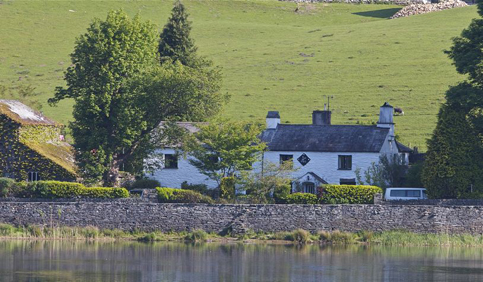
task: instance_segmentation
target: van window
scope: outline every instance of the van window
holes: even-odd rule
[[[393,197],[406,197],[406,191],[404,190],[391,190],[390,192],[390,196]]]
[[[419,190],[391,190],[390,192],[390,196],[393,197],[421,197],[421,191]]]
[[[407,190],[407,197],[420,197],[421,195],[420,190]]]

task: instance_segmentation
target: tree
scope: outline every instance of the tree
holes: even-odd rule
[[[465,197],[474,192],[483,193],[483,178],[482,174],[483,168],[483,151],[479,145],[479,140],[474,130],[468,122],[465,113],[458,104],[450,105],[446,104],[441,107],[438,117],[438,122],[432,137],[428,142],[428,149],[425,160],[422,176],[423,183],[427,189],[428,195],[432,198],[458,198]]]
[[[220,86],[220,73],[216,72],[187,68],[178,63],[159,65],[157,53],[157,37],[155,28],[152,24],[140,21],[138,16],[131,20],[124,11],[110,11],[105,22],[97,18],[93,21],[85,34],[77,38],[74,51],[71,55],[72,64],[65,72],[66,88],[58,86],[54,98],[49,99],[50,105],[55,105],[58,101],[68,98],[74,99],[73,120],[70,126],[75,143],[76,159],[80,172],[86,180],[97,181],[102,179],[105,185],[117,186],[119,182],[119,172],[123,165],[131,159],[141,159],[134,156],[147,156],[146,150],[154,147],[146,145],[152,142],[162,142],[166,140],[165,136],[155,141],[152,134],[162,120],[176,120],[201,121],[218,112],[226,98],[218,93]]]
[[[171,14],[171,16],[168,20],[168,22],[164,27],[160,37],[158,50],[161,62],[170,61],[178,61],[182,64],[189,67],[197,67],[203,61],[196,56],[197,47],[194,44],[194,40],[190,37],[191,27],[191,23],[188,19],[188,14],[184,6],[181,1],[177,0],[174,4]]]
[[[249,196],[251,201],[255,203],[271,203],[274,201],[280,203],[284,203],[286,196],[290,195],[291,187],[291,183],[293,179],[292,175],[295,170],[291,161],[286,161],[281,164],[277,164],[266,161],[265,160],[260,168],[253,171],[243,171],[240,176],[241,190],[244,190]]]
[[[364,172],[365,181],[363,182],[360,168],[356,168],[356,176],[358,184],[363,185],[365,184],[377,186],[382,188],[403,186],[404,178],[407,172],[408,165],[405,161],[404,157],[398,154],[388,155],[385,154],[380,156],[378,164],[372,163],[370,167]]]
[[[459,74],[467,75],[468,80],[460,83],[456,86],[451,87],[446,94],[447,101],[450,105],[456,103],[460,105],[459,109],[466,112],[468,120],[476,131],[480,138],[480,143],[483,147],[483,18],[474,19],[467,29],[463,30],[461,36],[453,39],[453,46],[446,52],[452,60]],[[483,17],[483,0],[477,1],[479,15]]]
[[[252,170],[252,164],[258,161],[260,156],[266,145],[258,137],[262,130],[261,124],[252,124],[241,122],[225,121],[210,123],[209,125],[201,126],[200,131],[187,141],[185,145],[185,150],[191,158],[189,160],[192,165],[196,167],[199,171],[220,184],[221,178],[233,176],[237,171]]]

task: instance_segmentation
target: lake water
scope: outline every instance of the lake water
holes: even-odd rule
[[[165,243],[146,244],[142,243],[116,242],[44,241],[0,241],[0,281],[193,281],[392,281],[483,281],[483,248],[388,247],[374,246],[323,247],[310,245],[302,247],[275,245],[222,244],[210,243],[203,244]]]

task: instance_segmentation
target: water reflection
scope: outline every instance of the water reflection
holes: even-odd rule
[[[355,246],[340,247],[322,246],[298,246],[233,244],[226,245],[210,243],[206,244],[160,243],[151,244],[124,242],[109,242],[39,241],[0,241],[0,281],[189,281],[429,281],[483,281],[483,248],[460,248]]]

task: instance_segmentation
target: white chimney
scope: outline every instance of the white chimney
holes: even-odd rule
[[[394,137],[395,125],[394,127],[393,117],[394,107],[389,104],[386,101],[380,108],[379,120],[377,124],[377,127],[382,128],[389,128],[390,130],[389,134]]]
[[[266,128],[269,129],[275,129],[280,122],[280,116],[278,111],[268,111],[268,113],[266,117]]]

